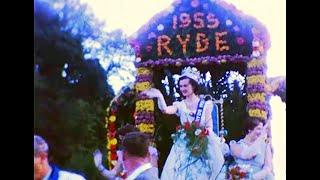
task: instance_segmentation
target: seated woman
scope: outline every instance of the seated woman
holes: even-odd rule
[[[95,166],[96,166],[102,175],[108,179],[115,179],[116,177],[120,177],[122,172],[124,171],[123,162],[124,160],[122,148],[120,146],[120,150],[117,151],[117,155],[118,159],[116,164],[114,168],[111,170],[107,170],[102,164],[102,153],[98,150],[97,150],[93,153]],[[128,124],[117,130],[118,131],[119,137],[121,144],[125,135],[131,132],[139,132],[139,130],[134,126],[130,124]],[[150,156],[149,160],[152,166],[156,168],[158,168],[157,161],[158,163],[158,154],[157,149],[151,146],[149,146],[149,152]]]
[[[252,170],[250,179],[259,180],[274,180],[274,176],[272,172],[272,155],[270,142],[266,140],[267,136],[267,131],[268,123],[264,126],[262,122],[255,118],[251,118],[247,120],[246,133],[246,137],[237,142],[233,141],[230,142],[230,147],[231,153],[235,160],[237,164],[250,165],[251,170]]]

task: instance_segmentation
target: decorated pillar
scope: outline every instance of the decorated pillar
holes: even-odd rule
[[[266,54],[264,50],[265,45],[263,41],[260,36],[260,32],[255,28],[252,29],[253,37],[252,45],[253,51],[252,50],[251,60],[247,64],[247,96],[248,102],[247,106],[248,112],[249,117],[253,117],[265,121],[270,117],[269,98],[266,92],[267,79],[266,72],[267,68],[266,59]]]
[[[153,135],[155,130],[154,111],[154,100],[140,94],[141,92],[150,88],[151,88],[152,82],[152,72],[149,68],[141,67],[138,70],[136,79],[135,90],[137,94],[137,100],[135,104],[135,124],[136,126],[141,132]]]

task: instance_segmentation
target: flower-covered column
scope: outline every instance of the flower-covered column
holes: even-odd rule
[[[148,98],[145,96],[139,94],[140,92],[148,89],[151,88],[152,78],[152,73],[149,68],[141,67],[138,70],[137,78],[135,86],[136,93],[138,94],[138,98],[135,104],[135,124],[136,126],[141,132],[146,133],[153,135],[155,130],[154,117],[154,103],[153,99]]]
[[[266,76],[266,71],[267,67],[265,59],[266,57],[264,53],[263,43],[264,42],[257,38],[254,38],[252,45],[253,47],[252,58],[247,64],[247,94],[248,102],[247,107],[249,116],[257,118],[263,121],[267,120],[269,116],[268,98],[266,94],[266,89],[265,91],[267,77]]]

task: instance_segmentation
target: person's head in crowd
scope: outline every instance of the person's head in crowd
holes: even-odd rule
[[[124,151],[125,155],[130,157],[145,158],[149,157],[149,153],[148,149],[150,142],[149,137],[143,133],[141,132],[130,132],[125,135],[123,142]]]
[[[127,133],[133,132],[137,132],[140,130],[133,125],[131,124],[126,124],[126,125],[118,129],[117,133],[121,142],[123,141],[124,137]]]
[[[50,169],[49,163],[48,160],[48,153],[49,149],[48,145],[45,140],[41,137],[36,135],[34,135],[34,175],[35,179],[42,179],[47,173]]]

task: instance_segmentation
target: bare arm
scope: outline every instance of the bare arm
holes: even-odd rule
[[[271,173],[272,169],[272,156],[270,143],[268,143],[266,148],[264,165],[262,170],[258,172],[253,175],[253,179],[262,179],[270,173]]]
[[[206,102],[208,103],[205,110],[205,117],[206,127],[212,131],[213,131],[213,127],[212,112],[211,114],[213,106],[212,101],[208,101],[210,102]]]
[[[244,159],[250,159],[257,155],[256,154],[255,149],[256,149],[262,144],[260,143],[265,143],[265,141],[267,137],[267,128],[268,124],[266,124],[263,128],[261,135],[249,146],[248,147],[244,147],[236,143],[230,143],[230,148],[233,155],[239,158]]]
[[[237,143],[230,143],[230,147],[231,153],[232,155],[238,158],[247,160],[250,159],[254,158],[256,155],[257,154],[253,151],[254,149],[246,147],[244,147]]]
[[[95,165],[103,176],[110,179],[114,179],[116,176],[116,171],[119,165],[119,163],[117,163],[116,167],[113,169],[111,171],[106,169],[102,164],[102,152],[101,154],[100,150],[96,150],[93,154],[94,158],[94,161]]]
[[[164,97],[161,92],[157,89],[153,88],[148,89],[150,90],[146,90],[140,93],[147,95],[150,98],[157,98],[158,106],[161,111],[166,114],[175,114],[177,111],[177,107],[173,105],[169,106],[168,107],[165,101]]]

